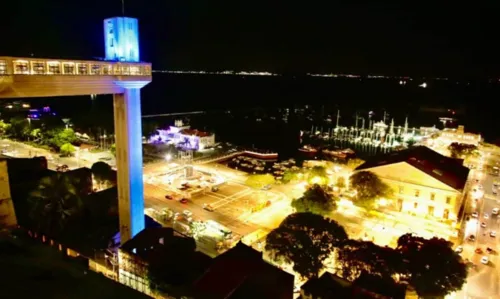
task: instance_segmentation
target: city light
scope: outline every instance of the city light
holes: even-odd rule
[[[170,154],[166,154],[165,157],[166,162],[167,161],[171,161],[172,157],[172,155]]]

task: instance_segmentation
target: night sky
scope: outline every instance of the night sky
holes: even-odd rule
[[[341,4],[337,1],[271,1],[257,0],[249,1],[127,0],[126,15],[139,18],[141,36],[142,58],[154,63],[154,69],[187,70],[248,70],[298,74],[308,72],[435,76],[497,76],[500,69],[498,33],[500,1],[481,1],[481,6],[475,2],[440,1],[439,7],[429,1],[399,1],[399,6],[355,4]],[[121,0],[16,0],[3,7],[0,25],[2,29],[0,55],[51,57],[86,58],[103,57],[102,19],[121,14]]]

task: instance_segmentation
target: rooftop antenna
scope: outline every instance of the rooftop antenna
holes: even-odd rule
[[[124,0],[121,0],[122,6],[122,16],[125,16],[125,4]]]

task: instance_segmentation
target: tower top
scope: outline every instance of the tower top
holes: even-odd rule
[[[106,60],[111,61],[134,62],[139,62],[140,60],[139,42],[138,19],[127,17],[112,17],[104,20],[105,57]]]

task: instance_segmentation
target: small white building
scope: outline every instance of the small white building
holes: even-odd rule
[[[460,125],[457,129],[444,129],[441,134],[439,138],[441,142],[448,145],[454,142],[466,144],[478,145],[482,140],[481,135],[472,133],[465,132],[464,126]]]
[[[171,143],[176,145],[176,146],[191,150],[201,150],[215,146],[215,134],[197,130],[195,129],[191,129],[190,126],[185,126],[180,120],[176,120],[174,126],[170,126],[167,130],[161,129],[157,130],[158,135],[154,136],[150,139],[150,143]]]

